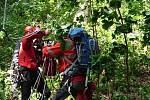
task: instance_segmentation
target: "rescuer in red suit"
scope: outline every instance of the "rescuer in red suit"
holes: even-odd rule
[[[37,78],[40,74],[39,69],[38,70],[39,64],[38,66],[35,52],[34,47],[33,43],[34,44],[33,40],[36,39],[42,38],[42,37],[47,35],[49,34],[48,30],[42,31],[37,27],[27,26],[24,30],[24,35],[21,40],[21,45],[19,53],[19,60],[21,79],[20,86],[21,84],[21,96],[22,94],[21,100],[29,100],[31,92],[31,88],[35,86],[35,88],[36,86],[39,93],[43,94],[41,100],[47,100],[49,97],[51,93],[47,86],[47,85],[44,84],[44,81],[41,77],[40,80],[39,79],[37,83],[35,83],[37,79]],[[46,86],[45,90],[44,87],[44,86]]]
[[[76,69],[73,69],[67,73],[65,74],[63,74],[63,79],[61,84],[61,88],[57,91],[56,95],[54,96],[52,100],[65,100],[70,94],[77,100],[92,100],[92,93],[89,87],[85,92],[85,83],[86,73],[81,71],[78,67],[74,68]],[[74,63],[77,59],[77,53],[75,47],[75,42],[73,41],[69,38],[68,37],[65,41],[64,50],[61,49],[62,46],[60,42],[57,43],[53,46],[44,46],[42,51],[44,56],[47,57],[52,58],[57,57],[58,59],[59,66],[58,67],[60,73],[64,73],[65,70],[73,65],[73,66],[77,66]]]

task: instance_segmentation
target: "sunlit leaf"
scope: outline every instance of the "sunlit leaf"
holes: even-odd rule
[[[3,39],[5,35],[4,31],[0,31],[0,39]]]

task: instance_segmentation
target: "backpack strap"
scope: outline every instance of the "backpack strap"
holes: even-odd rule
[[[76,46],[77,56],[78,62],[81,62],[81,58],[82,52],[81,51],[82,47],[81,49],[81,44],[77,45]]]
[[[71,61],[65,56],[62,57],[70,64],[72,64],[72,61]]]
[[[71,71],[75,66],[76,68],[76,64],[78,60],[77,58],[73,63],[71,63],[70,67],[65,69],[65,71],[59,74],[62,75],[60,76],[67,75],[69,71]],[[69,60],[69,59],[68,58],[68,60]]]
[[[91,55],[95,55],[97,51],[98,47],[97,49],[98,44],[97,46],[97,41],[94,39],[89,39],[89,46],[91,54]]]

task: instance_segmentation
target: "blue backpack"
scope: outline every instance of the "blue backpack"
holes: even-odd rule
[[[76,62],[77,60],[77,65],[79,65],[78,68],[79,66],[81,71],[82,70],[81,72],[84,72],[82,73],[86,72],[86,74],[85,87],[88,88],[88,84],[90,76],[89,75],[91,67],[92,69],[92,64],[91,62],[94,54],[95,56],[98,53],[99,49],[98,43],[97,40],[93,39],[95,38],[90,38],[90,37],[84,29],[80,28],[74,28],[69,31],[69,35],[72,40],[76,40],[74,39],[78,40],[74,43],[77,43],[75,44],[78,58],[77,58]],[[69,72],[69,70],[72,68],[73,70],[73,65],[74,65],[73,63],[71,68],[70,66],[70,69],[68,69],[65,73]],[[71,73],[76,72],[72,70],[72,72],[70,70],[70,74]],[[76,63],[75,61],[74,63]]]
[[[76,45],[76,48],[78,57],[78,61],[79,65],[83,65],[86,66],[90,65],[92,57],[92,56],[97,54],[99,50],[98,41],[95,39],[90,37],[84,29],[80,28],[74,28],[69,31],[69,35],[71,39],[78,38],[82,39],[81,40],[80,42],[76,43],[75,47]]]

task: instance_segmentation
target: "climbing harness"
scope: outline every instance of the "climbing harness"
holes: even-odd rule
[[[47,64],[49,65],[46,65],[47,62],[47,59],[50,59],[45,57],[42,65],[42,69],[40,68],[38,69],[40,70],[39,73],[38,78],[37,76],[36,82],[35,82],[30,95],[37,89],[39,85],[41,77],[44,79],[45,81],[46,80],[46,84],[45,82],[44,85],[42,93],[40,97],[41,100],[43,100],[46,88],[47,82],[47,80],[45,79],[46,77],[44,76],[49,76],[49,73],[53,74],[52,70],[53,72],[52,65],[53,67],[53,63],[52,59],[48,60],[49,61],[51,61]],[[46,40],[47,44],[46,42],[45,45],[50,45],[51,43],[52,46],[54,44],[52,40],[51,42],[47,41]],[[43,68],[44,70],[45,66],[47,66],[46,73],[43,73],[43,69],[42,71]],[[28,100],[30,100],[30,96],[29,96]],[[47,43],[49,42],[50,44],[49,44]],[[32,34],[34,34],[33,32]],[[36,33],[35,32],[35,34],[36,34]]]
[[[54,73],[52,72],[53,70],[52,70],[52,67],[53,67],[53,62],[52,62],[52,59],[50,59],[50,63],[48,63],[48,69],[46,74],[47,77],[49,75],[49,71],[50,73]],[[44,85],[44,88],[43,88],[43,94],[42,93],[41,100],[43,100],[47,81]],[[45,61],[46,62],[46,60]],[[45,58],[46,59],[46,58]],[[48,59],[49,59],[49,58]],[[51,67],[50,66],[51,66]],[[51,69],[50,69],[51,68]],[[51,71],[51,72],[50,71]]]

